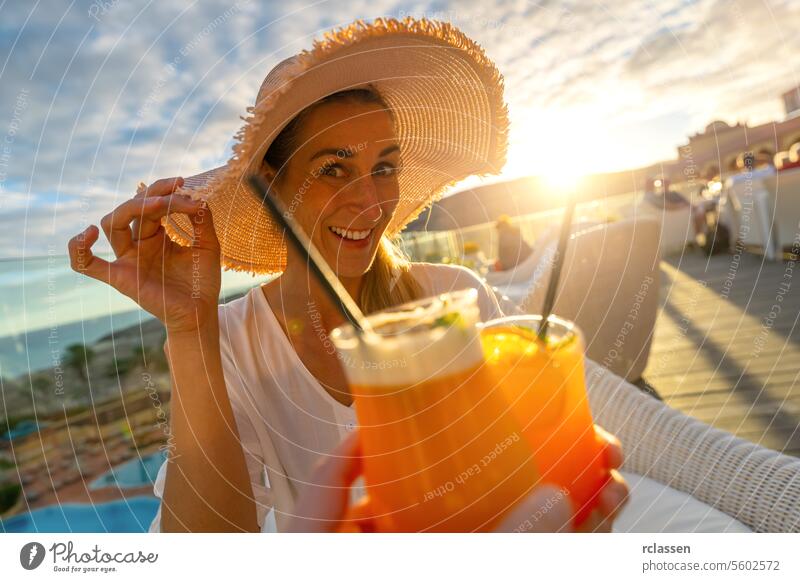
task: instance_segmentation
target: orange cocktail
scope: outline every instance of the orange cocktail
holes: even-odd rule
[[[491,372],[485,364],[480,338],[476,325],[479,315],[474,288],[415,302],[369,316],[376,333],[359,335],[349,324],[336,329],[331,336],[338,351],[354,397],[362,446],[365,489],[378,531],[489,531],[509,508],[524,497],[539,481],[529,446],[501,390],[494,385]]]
[[[541,316],[513,316],[490,321],[482,325],[482,340],[486,359],[516,414],[525,436],[531,447],[543,481],[559,486],[570,498],[576,511],[575,526],[584,521],[596,504],[596,496],[610,475],[602,444],[596,437],[585,388],[583,343],[580,333],[572,323],[550,316],[546,343],[537,339],[537,331],[541,322]]]

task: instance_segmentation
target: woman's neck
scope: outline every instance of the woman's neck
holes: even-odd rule
[[[346,322],[335,302],[330,299],[316,279],[305,269],[305,265],[301,262],[302,269],[294,270],[289,268],[277,279],[262,288],[270,307],[292,346],[309,371],[329,394],[334,399],[346,406],[350,406],[352,401],[344,372],[341,368],[328,338],[332,330]],[[350,293],[356,293],[360,288],[360,282],[341,280]]]
[[[280,301],[272,303],[272,309],[287,318],[306,320],[313,320],[322,326],[328,332],[346,321],[339,308],[331,299],[315,276],[302,263],[302,268],[287,267],[271,288],[280,296],[272,295]],[[338,278],[353,299],[357,302],[363,280],[363,275],[355,278]]]

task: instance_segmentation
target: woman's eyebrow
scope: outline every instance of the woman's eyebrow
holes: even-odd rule
[[[337,157],[348,158],[354,156],[353,151],[342,148],[325,148],[316,152],[309,160],[310,161],[322,156],[327,155],[336,155]]]
[[[381,151],[378,157],[383,157],[387,155],[396,151],[399,151],[400,149],[399,145],[395,144],[395,145],[390,146]]]
[[[355,156],[357,154],[350,148],[323,148],[310,157],[308,161],[312,161],[317,158],[326,155],[334,155],[341,158],[350,158]],[[401,149],[399,145],[395,144],[386,148],[380,152],[378,157],[383,157]]]

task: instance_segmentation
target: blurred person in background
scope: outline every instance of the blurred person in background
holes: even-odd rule
[[[495,270],[500,271],[512,269],[530,257],[533,251],[532,247],[526,242],[521,233],[520,228],[510,222],[510,218],[503,214],[497,221],[495,225],[498,237],[498,251],[497,260],[495,264]]]

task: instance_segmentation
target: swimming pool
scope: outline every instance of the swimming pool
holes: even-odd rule
[[[29,420],[25,420],[16,424],[13,429],[10,429],[0,437],[3,440],[10,441],[21,438],[38,431],[46,426],[47,423],[41,423],[39,424],[35,421]]]
[[[139,496],[124,500],[118,500],[95,505],[89,504],[67,504],[47,506],[28,513],[14,516],[0,522],[0,531],[7,533],[91,533],[103,532],[116,533],[139,533],[147,531],[158,510],[159,500],[154,497]]]
[[[112,469],[90,483],[90,489],[116,486],[120,488],[145,486],[154,482],[160,467],[166,459],[166,451],[160,451],[141,458],[134,459]]]

